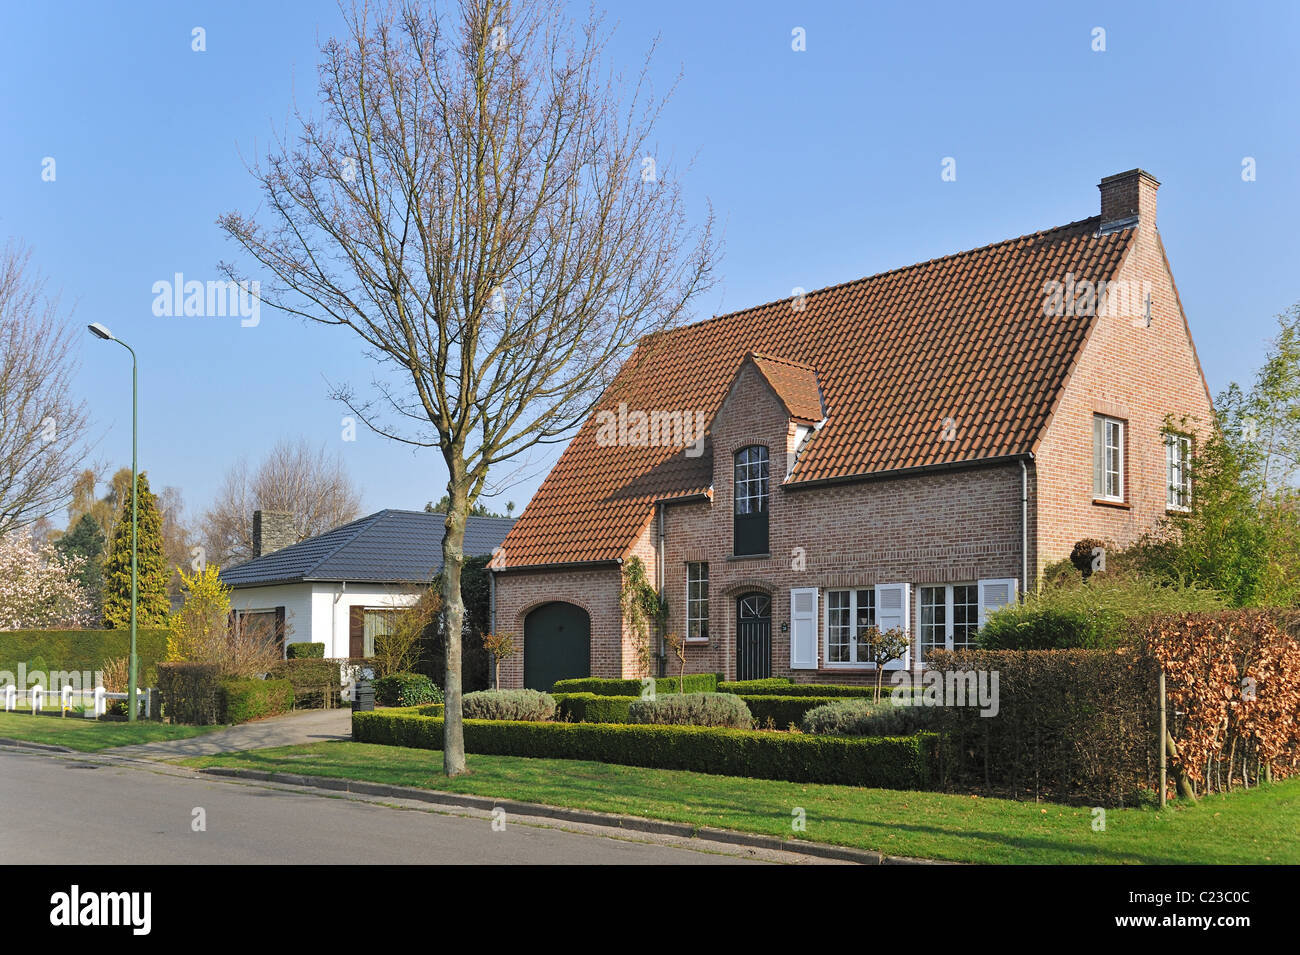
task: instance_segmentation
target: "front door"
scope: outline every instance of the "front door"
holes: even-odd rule
[[[737,604],[737,680],[763,679],[771,676],[771,633],[770,596],[760,593],[751,593],[739,597]]]

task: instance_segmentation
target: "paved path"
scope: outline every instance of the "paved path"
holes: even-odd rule
[[[168,760],[228,752],[351,738],[351,709],[301,710],[284,716],[240,725],[186,739],[136,744],[105,750],[105,754]]]
[[[443,863],[512,864],[720,864],[763,861],[813,863],[808,857],[708,843],[637,834],[612,835],[601,830],[508,816],[496,829],[489,813],[474,810],[430,811],[429,806],[404,808],[268,784],[225,781],[164,764],[86,756],[51,755],[0,747],[0,855],[5,865],[79,863],[91,860],[128,860],[134,863],[241,864]],[[206,831],[193,831],[196,809],[201,809]]]

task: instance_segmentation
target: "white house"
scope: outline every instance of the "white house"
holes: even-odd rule
[[[362,658],[373,654],[373,638],[391,624],[392,611],[411,605],[442,568],[443,513],[385,509],[317,536],[283,546],[293,538],[291,514],[257,511],[254,516],[254,559],[221,571],[220,579],[232,589],[232,612],[244,619],[263,615],[284,643],[309,642],[323,643],[328,658]],[[510,518],[470,517],[467,522],[464,552],[467,557],[488,555],[499,546],[513,522]]]

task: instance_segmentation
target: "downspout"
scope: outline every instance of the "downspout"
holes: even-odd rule
[[[1021,513],[1022,575],[1021,579],[1022,595],[1028,592],[1028,487],[1027,464],[1023,458],[1020,463],[1022,478]]]
[[[665,560],[665,529],[664,504],[661,500],[656,505],[658,532],[658,539],[656,551],[656,588],[659,595],[661,609],[664,601],[665,573],[666,569]],[[667,652],[665,644],[663,626],[658,624],[658,652],[659,676],[666,675]]]
[[[489,632],[495,634],[496,632],[496,606],[495,581],[496,569],[489,566]],[[492,682],[492,688],[497,689],[495,682],[495,674],[496,666],[490,668],[493,675]]]

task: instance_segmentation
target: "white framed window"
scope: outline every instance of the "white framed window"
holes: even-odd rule
[[[867,630],[876,626],[876,594],[874,589],[856,589],[852,590],[829,590],[826,595],[826,666],[860,666],[875,663],[874,650],[865,640]]]
[[[973,649],[980,618],[978,584],[973,583],[929,585],[919,587],[918,617],[920,646],[923,660],[928,652],[935,649],[958,650]]]
[[[1124,501],[1124,422],[1120,419],[1095,414],[1093,421],[1093,495],[1095,499],[1111,501]]]
[[[769,489],[769,461],[768,448],[761,446],[753,446],[742,449],[735,456],[735,512],[739,517],[766,512]]]
[[[686,639],[694,641],[707,641],[709,632],[709,587],[708,564],[704,562],[690,562],[686,564],[687,572],[686,617]]]
[[[1191,485],[1190,474],[1191,452],[1191,436],[1168,432],[1165,436],[1166,462],[1167,508],[1173,510],[1189,510],[1191,502]]]

